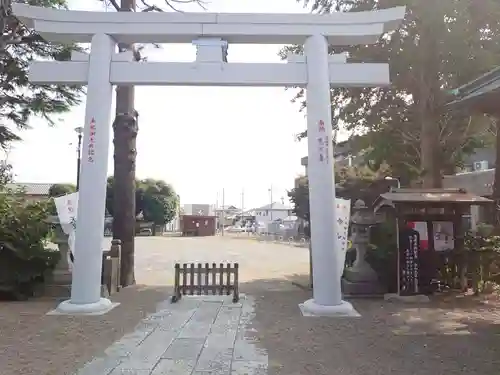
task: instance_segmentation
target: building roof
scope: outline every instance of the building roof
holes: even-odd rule
[[[49,190],[53,183],[9,183],[4,186],[9,189],[16,190],[23,189],[27,195],[40,196],[49,196]]]
[[[224,206],[217,207],[216,210],[230,210],[228,211],[233,210],[238,210],[238,208],[232,205],[222,205]]]
[[[469,106],[474,106],[478,109],[486,113],[495,112],[497,105],[496,100],[494,103],[489,100],[500,94],[500,67],[497,67],[474,80],[463,85],[456,89],[448,91],[453,97],[453,98],[448,105],[453,106],[465,104]]]
[[[492,202],[492,200],[469,193],[462,189],[393,189],[392,191],[380,195],[376,202],[375,206],[381,206],[384,202],[391,203],[425,204],[440,203],[457,203],[473,205],[488,204]]]
[[[272,203],[271,203],[261,207],[253,209],[252,211],[272,210],[280,210],[278,211],[292,210],[293,208],[289,206],[285,205],[280,202],[274,202]]]

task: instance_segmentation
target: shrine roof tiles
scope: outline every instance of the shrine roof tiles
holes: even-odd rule
[[[395,203],[429,204],[436,203],[450,203],[475,205],[488,204],[492,202],[492,200],[469,193],[462,189],[395,189],[390,192],[381,194],[378,200],[383,200]]]

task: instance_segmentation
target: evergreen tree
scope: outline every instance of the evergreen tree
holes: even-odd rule
[[[370,146],[365,154],[366,159],[371,160],[373,168],[384,161],[389,164],[394,174],[406,181],[419,177],[425,187],[440,187],[442,172],[454,172],[455,166],[461,163],[464,156],[487,140],[491,123],[482,116],[476,117],[463,109],[452,109],[446,107],[447,91],[471,80],[494,67],[500,59],[500,1],[446,0],[433,1],[411,0],[297,0],[319,13],[338,11],[348,12],[373,10],[405,5],[407,9],[405,20],[397,31],[383,37],[374,45],[365,46],[333,47],[334,53],[347,52],[351,62],[388,62],[390,66],[392,86],[383,88],[337,88],[332,90],[332,104],[335,109],[333,124],[343,124],[352,133],[367,133],[367,137],[361,137],[363,147]],[[296,99],[303,97],[301,91]]]
[[[56,85],[39,86],[31,84],[28,79],[28,71],[29,63],[34,60],[68,60],[75,46],[65,46],[46,42],[37,34],[20,22],[13,16],[11,6],[13,0],[0,0],[0,26],[2,30],[0,37],[0,146],[5,147],[9,142],[21,139],[16,133],[15,129],[27,128],[29,120],[32,116],[39,116],[46,120],[49,124],[53,124],[54,115],[62,114],[69,111],[72,107],[80,102],[81,88]],[[66,8],[66,0],[30,0],[28,4],[37,6],[55,8]]]

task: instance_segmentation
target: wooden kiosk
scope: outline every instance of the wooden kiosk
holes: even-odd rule
[[[454,253],[458,255],[460,285],[463,290],[467,287],[466,272],[466,253],[464,247],[464,236],[467,230],[463,223],[463,216],[470,212],[470,207],[474,205],[490,205],[493,200],[470,194],[462,189],[393,189],[389,192],[381,194],[374,204],[375,211],[379,211],[384,206],[393,207],[398,229],[398,294],[404,295],[431,294],[435,289],[434,283],[438,276],[439,260],[435,244],[436,236],[434,223],[445,223],[452,228],[452,249]],[[414,223],[425,224],[422,231],[422,224],[417,231]]]

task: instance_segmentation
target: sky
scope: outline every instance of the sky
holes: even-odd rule
[[[297,142],[294,135],[306,128],[305,114],[299,111],[299,104],[290,103],[295,91],[278,88],[165,87],[143,87],[136,87],[136,108],[140,114],[137,144],[137,177],[161,179],[171,183],[181,198],[181,204],[205,203],[222,205],[222,190],[227,203],[242,207],[242,191],[244,209],[258,207],[269,203],[271,186],[275,202],[284,196],[287,203],[286,191],[293,188],[295,178],[304,172],[299,160],[308,153],[306,141]],[[31,121],[32,129],[21,132],[23,141],[15,144],[9,154],[8,159],[13,165],[17,182],[75,183],[76,177],[76,127],[83,126],[85,109],[84,103],[66,115],[59,117],[56,126],[51,128],[39,118]],[[304,13],[309,12],[293,0],[211,0],[206,6],[208,12],[263,13]],[[281,46],[273,45],[229,45],[229,62],[279,62],[278,52]],[[181,45],[169,44],[160,49],[147,48],[145,54],[150,61],[195,61],[195,47],[189,44]],[[70,9],[87,10],[102,10],[102,5],[96,0],[71,0]],[[183,5],[182,10],[203,12],[197,5]],[[113,173],[112,145],[110,149],[108,175]],[[162,6],[160,0],[155,3]]]

